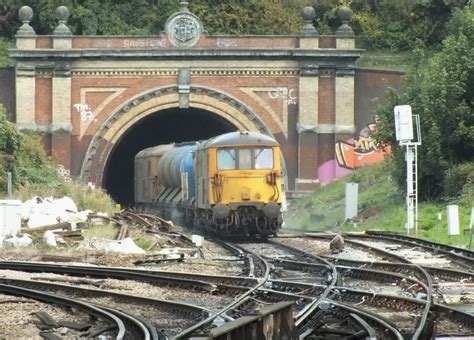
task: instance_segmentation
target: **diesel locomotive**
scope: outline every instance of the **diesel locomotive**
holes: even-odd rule
[[[140,151],[135,157],[135,202],[139,207],[154,211],[177,224],[184,224],[203,231],[208,231],[220,236],[228,236],[241,235],[264,238],[276,233],[282,223],[281,205],[283,200],[282,169],[279,144],[271,137],[259,133],[249,132],[231,132],[198,142],[160,145]]]

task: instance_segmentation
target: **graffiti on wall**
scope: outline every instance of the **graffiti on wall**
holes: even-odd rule
[[[297,104],[296,99],[297,101],[297,97],[294,95],[294,89],[289,89],[286,87],[278,87],[268,92],[268,94],[271,99],[284,98],[285,98],[285,103],[288,105],[295,105]]]
[[[346,175],[352,172],[352,170],[356,169],[365,165],[372,164],[383,161],[384,157],[392,151],[388,148],[384,149],[379,148],[372,137],[369,134],[376,129],[376,123],[371,123],[361,130],[356,138],[353,138],[346,141],[339,141],[335,143],[335,159],[325,163],[318,168],[318,178],[321,183],[327,183],[335,179]]]
[[[80,104],[75,104],[73,105],[77,112],[80,113],[82,121],[92,121],[94,120],[94,116],[91,109],[87,104],[83,104],[79,103]]]
[[[378,147],[373,139],[369,134],[376,129],[376,123],[370,124],[359,133],[358,137],[349,142],[339,141],[335,144],[336,152],[336,159],[339,166],[352,170],[367,164],[373,164],[382,161],[389,150],[383,150]]]
[[[237,42],[232,39],[224,38],[217,38],[216,43],[217,46],[223,48],[225,48],[238,47],[238,46]]]

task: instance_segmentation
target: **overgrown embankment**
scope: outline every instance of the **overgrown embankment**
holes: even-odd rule
[[[109,196],[100,190],[92,190],[81,183],[73,181],[62,168],[52,162],[45,153],[41,141],[41,136],[37,134],[25,134],[17,131],[15,125],[7,120],[4,108],[0,104],[0,198],[5,198],[7,194],[7,172],[12,173],[13,185],[13,197],[24,201],[34,196],[46,197],[50,196],[57,197],[68,196],[72,198],[80,210],[90,209],[109,213],[113,213],[112,201]]]
[[[351,174],[316,190],[308,196],[290,201],[285,217],[285,225],[289,228],[311,231],[333,231],[338,232],[347,231],[386,230],[400,232],[406,232],[405,226],[406,214],[405,191],[398,189],[397,185],[390,175],[391,169],[394,165],[390,159],[384,162],[358,169]],[[468,179],[457,194],[437,201],[419,202],[419,219],[418,236],[444,243],[460,246],[468,246],[470,234],[464,235],[464,229],[468,228],[471,208],[474,204],[474,181]],[[345,184],[348,182],[358,183],[358,215],[349,221],[344,221],[345,197]],[[446,208],[447,204],[458,204],[459,208],[460,236],[447,236]],[[442,213],[442,219],[437,228],[437,214]],[[464,166],[474,170],[474,164],[469,163]],[[410,233],[414,236],[414,230]]]

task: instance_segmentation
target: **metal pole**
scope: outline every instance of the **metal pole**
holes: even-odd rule
[[[417,146],[415,143],[414,148],[413,168],[414,174],[413,181],[414,181],[413,185],[414,189],[413,195],[415,212],[414,218],[415,226],[415,235],[417,235],[418,227],[418,186],[417,165]]]
[[[436,235],[439,236],[439,227],[441,222],[442,216],[441,218],[441,213],[439,213],[437,214],[436,223]]]
[[[471,207],[471,213],[469,225],[470,231],[470,236],[469,247],[469,251],[471,248],[473,235],[474,223],[474,207]]]
[[[12,198],[12,174],[11,172],[7,172],[7,196],[8,198]]]
[[[470,231],[470,235],[469,250],[471,249],[471,248],[473,236],[473,228],[471,227]]]
[[[406,173],[407,171],[406,178],[406,223],[407,235],[411,234],[410,233],[410,228],[409,209],[409,186],[410,188],[409,179],[409,168],[410,170],[409,163],[409,147],[410,146],[406,145]]]
[[[410,230],[414,228],[414,203],[413,196],[414,198],[413,187],[413,152],[411,147],[408,144],[406,147],[406,152],[407,174],[407,193],[406,197],[407,211],[407,232],[409,235]]]

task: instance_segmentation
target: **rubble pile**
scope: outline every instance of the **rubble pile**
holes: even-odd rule
[[[17,218],[21,220],[21,227],[16,232],[9,235],[0,236],[0,248],[9,249],[27,247],[40,247],[43,253],[53,251],[55,255],[59,255],[64,249],[70,252],[91,254],[98,256],[110,254],[121,254],[142,257],[134,260],[141,263],[167,261],[181,261],[185,257],[194,256],[199,253],[202,243],[200,239],[192,241],[178,231],[172,223],[154,215],[139,214],[126,210],[119,211],[113,216],[91,210],[79,211],[74,201],[69,197],[56,198],[50,197],[44,198],[37,196],[21,204],[21,212]]]

